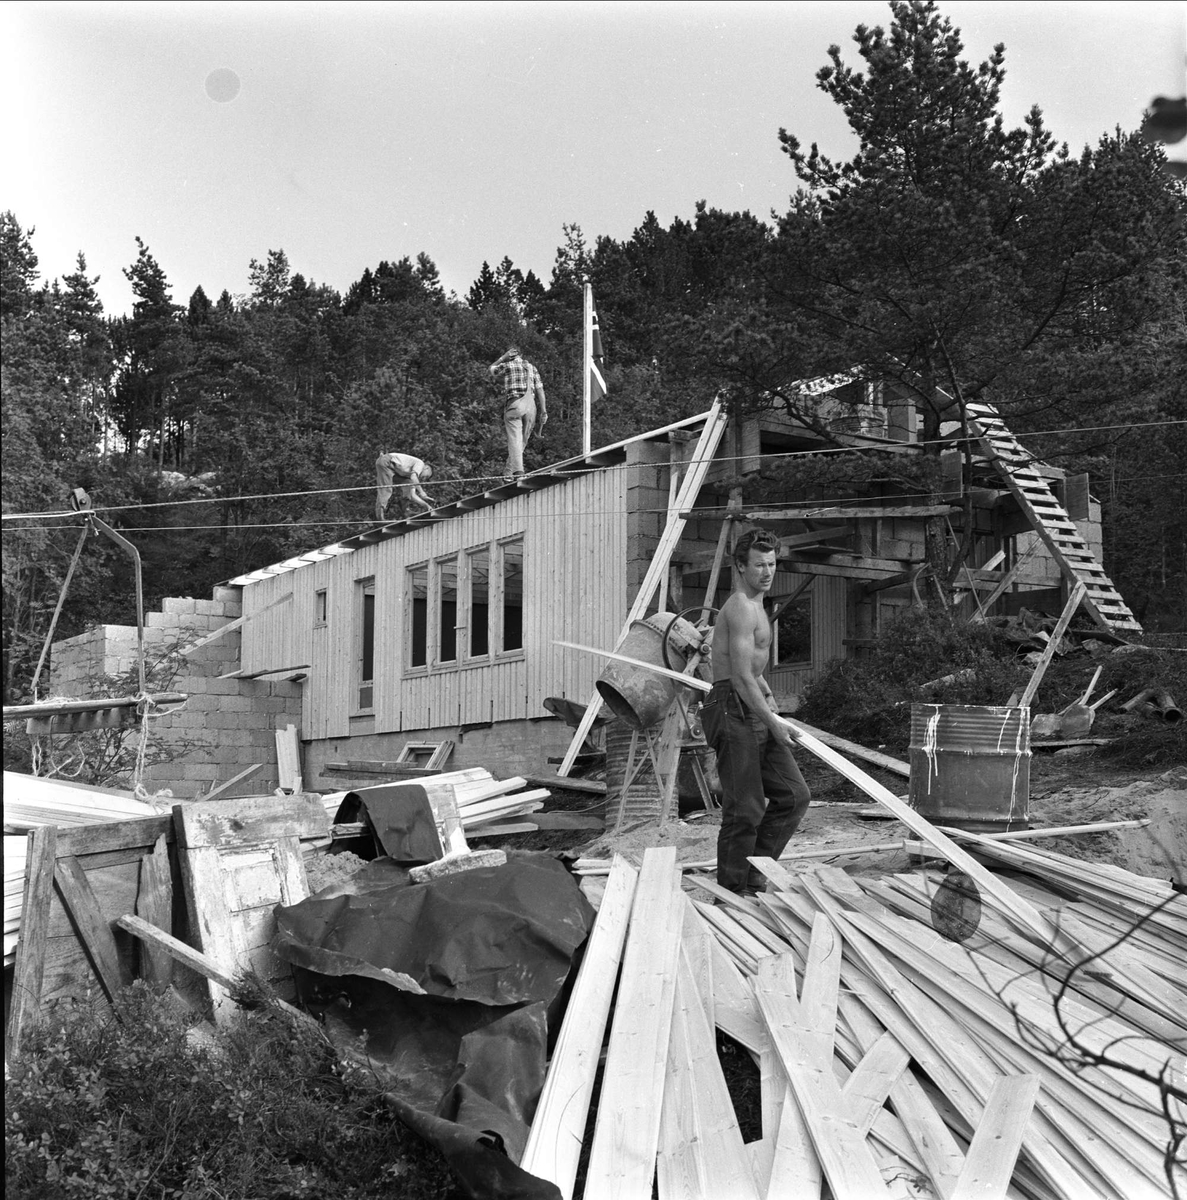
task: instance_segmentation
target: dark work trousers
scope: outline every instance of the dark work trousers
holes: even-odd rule
[[[775,740],[767,726],[750,711],[728,680],[715,683],[700,712],[706,739],[716,754],[722,789],[722,821],[717,850],[717,883],[733,892],[764,887],[765,878],[746,861],[751,856],[778,858],[808,810],[810,794],[790,749]]]

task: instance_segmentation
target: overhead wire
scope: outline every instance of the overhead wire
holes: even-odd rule
[[[93,506],[85,511],[97,513],[139,511],[204,504],[225,504],[373,491],[376,483],[336,487],[222,496],[207,496],[173,500],[98,506]],[[933,445],[950,445],[955,441],[971,440],[951,434],[941,438],[909,442],[888,441],[873,445],[813,448],[715,457],[718,463],[752,462],[757,459],[764,462],[836,454],[867,453],[897,453],[904,449]],[[1187,424],[1187,418],[1162,421],[1074,427],[1030,432],[1020,435],[1026,438],[1146,428],[1163,428]],[[441,486],[450,484],[503,482],[505,475],[439,477],[435,474],[427,486]],[[53,510],[44,512],[0,514],[2,521],[45,519],[77,516],[72,510]],[[570,469],[552,472],[562,477],[588,475],[591,467],[574,465]],[[634,469],[640,464],[622,463],[596,467],[599,472],[612,472]]]
[[[401,518],[378,522],[373,518],[329,517],[319,520],[259,522],[227,524],[158,525],[142,526],[120,525],[121,531],[127,533],[167,533],[197,531],[233,532],[239,530],[322,528],[353,526],[368,528],[397,523]],[[704,506],[689,510],[698,517],[710,517],[727,512],[761,512],[781,508],[788,513],[787,519],[824,519],[813,515],[822,508],[870,507],[871,498],[847,496],[784,503],[778,500],[757,501],[737,507],[726,504]],[[8,529],[7,534],[79,529],[77,522],[67,524],[34,526]],[[1128,483],[1152,480],[1187,478],[1187,471],[1174,473],[1144,476],[1123,476],[1112,482]],[[573,514],[557,509],[543,509],[523,514],[523,521],[550,519]],[[933,492],[904,492],[880,498],[885,501],[929,500]],[[622,515],[628,509],[626,508],[582,509],[581,518]],[[643,515],[666,515],[669,508],[663,506],[628,510]],[[448,501],[439,506],[443,509],[456,502]],[[425,517],[432,516],[432,510],[424,513]],[[442,515],[438,520],[450,519]]]

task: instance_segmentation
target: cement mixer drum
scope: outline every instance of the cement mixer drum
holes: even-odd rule
[[[663,720],[680,690],[679,685],[664,676],[630,664],[611,661],[600,676],[595,686],[606,705],[631,728],[640,730],[649,728]],[[692,655],[700,652],[705,635],[684,618],[669,612],[658,612],[643,620],[636,620],[618,651],[622,654],[661,667],[683,670]],[[667,662],[664,653],[665,634],[667,646]]]

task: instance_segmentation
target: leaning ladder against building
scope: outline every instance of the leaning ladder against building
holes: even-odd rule
[[[969,402],[967,411],[970,430],[978,439],[987,458],[993,463],[1070,585],[1083,582],[1087,590],[1083,604],[1094,619],[1106,629],[1141,632],[1141,627],[1063,506],[1052,491],[1047,480],[1036,468],[1036,460],[1018,441],[992,406],[978,402]]]

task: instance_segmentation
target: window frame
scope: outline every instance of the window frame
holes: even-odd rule
[[[524,595],[523,580],[526,576],[525,536],[522,532],[462,547],[455,551],[410,564],[404,568],[404,678],[462,670],[522,659],[525,655],[523,628]],[[505,617],[507,547],[518,546],[521,578],[520,603],[520,646],[504,648],[507,623]],[[443,598],[442,569],[452,563],[456,568],[455,658],[442,659],[441,627]],[[487,566],[486,622],[487,650],[473,652],[475,558],[485,554]],[[413,664],[415,581],[418,572],[426,573],[425,620],[425,663]]]
[[[431,563],[427,560],[406,566],[404,576],[404,601],[403,605],[404,625],[404,675],[420,676],[429,673],[432,660],[433,624],[431,620],[432,609],[433,573],[430,568]],[[414,577],[419,571],[424,573],[425,606],[423,662],[413,663],[415,648],[415,622],[414,615],[416,599]]]
[[[377,682],[376,671],[377,612],[378,608],[375,575],[355,579],[355,600],[354,609],[356,616],[353,638],[353,662],[352,715],[370,715],[376,711],[375,694]],[[370,600],[370,649],[371,669],[369,678],[364,676],[368,652],[367,605],[368,596]],[[364,690],[370,691],[370,704],[363,703]]]
[[[789,671],[800,671],[811,667],[814,660],[815,638],[814,622],[813,587],[809,586],[797,596],[789,607],[789,612],[802,605],[807,606],[808,630],[807,657],[783,662],[778,660],[779,644],[779,623],[783,616],[771,622],[771,640],[767,666],[768,677],[778,672]],[[771,595],[769,599],[775,612],[795,591],[794,587],[780,595]]]

